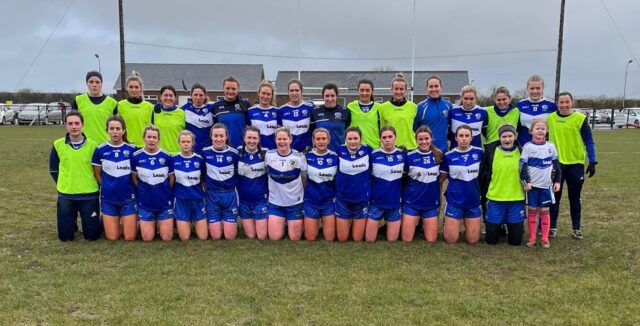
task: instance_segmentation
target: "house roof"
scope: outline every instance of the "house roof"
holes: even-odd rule
[[[172,85],[178,90],[184,90],[182,79],[189,89],[193,84],[199,83],[206,87],[208,91],[222,91],[222,80],[226,77],[231,75],[238,79],[241,85],[240,89],[244,91],[248,90],[255,91],[264,78],[263,64],[167,64],[145,63],[127,63],[125,66],[125,71],[128,77],[134,70],[139,73],[143,81],[145,90],[158,90],[165,85]],[[120,73],[114,85],[113,90],[120,90]]]
[[[323,86],[327,83],[335,83],[340,89],[340,95],[357,95],[357,82],[362,79],[368,79],[373,81],[376,95],[391,95],[390,85],[396,73],[393,71],[301,71],[301,79],[304,86],[304,93],[307,95],[319,95]],[[415,71],[415,84],[414,95],[427,95],[425,84],[426,80],[429,76],[436,75],[442,79],[444,96],[458,95],[461,88],[469,83],[469,78],[468,71]],[[287,85],[290,80],[297,78],[297,71],[279,71],[276,80],[276,87],[277,95],[286,95]],[[407,81],[411,82],[411,72],[403,72]]]

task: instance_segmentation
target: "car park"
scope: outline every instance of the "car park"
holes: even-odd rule
[[[12,123],[15,119],[16,115],[9,105],[4,104],[0,104],[0,125],[3,125],[8,123]]]
[[[47,113],[47,103],[28,103],[22,110],[18,115],[18,124],[22,125],[33,124],[48,124]]]

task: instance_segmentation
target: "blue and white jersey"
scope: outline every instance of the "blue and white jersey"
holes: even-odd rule
[[[314,125],[313,129],[320,128],[325,128],[329,132],[330,138],[329,149],[336,152],[339,146],[345,143],[345,130],[350,125],[351,121],[350,113],[348,109],[340,105],[333,108],[328,108],[323,105],[322,106],[314,108],[311,119]]]
[[[186,129],[192,132],[196,137],[195,143],[193,149],[194,153],[202,153],[202,149],[212,145],[210,134],[210,130],[214,122],[212,104],[206,104],[199,108],[194,106],[190,101],[181,107],[185,111]]]
[[[529,131],[531,124],[534,119],[542,119],[546,121],[549,114],[557,111],[557,107],[555,103],[548,99],[544,98],[537,102],[533,102],[529,98],[518,101],[516,105],[520,112],[520,127],[518,131],[518,143],[521,145],[531,141],[532,137]]]
[[[268,108],[262,108],[259,106],[254,106],[248,109],[248,117],[251,125],[259,129],[260,131],[260,144],[263,149],[267,150],[272,149],[276,149],[275,138],[274,134],[278,126],[278,108],[273,106]]]
[[[334,200],[335,196],[335,179],[338,168],[338,157],[335,152],[329,151],[323,154],[318,154],[315,149],[305,154],[308,166],[307,175],[307,184],[304,196],[304,200],[310,204],[319,206],[324,205]]]
[[[435,209],[440,207],[440,183],[439,181],[440,167],[431,151],[424,153],[416,149],[407,155],[408,173],[407,171],[408,180],[403,191],[403,202],[419,209],[426,210]]]
[[[440,166],[440,173],[448,173],[448,185],[445,192],[445,196],[447,203],[457,207],[466,209],[475,208],[480,205],[480,190],[478,177],[480,164],[483,156],[483,152],[481,148],[472,146],[465,151],[461,151],[455,148],[446,153],[443,161]]]
[[[241,146],[238,149],[239,154],[238,165],[238,190],[239,200],[243,202],[256,203],[265,201],[268,197],[268,179],[266,166],[264,160],[264,153],[258,152],[249,152]]]
[[[288,155],[282,156],[275,150],[270,150],[265,155],[265,162],[268,173],[269,203],[277,206],[286,207],[292,206],[303,202],[303,196],[302,173],[307,171],[307,164],[303,155],[295,150],[292,150]]]
[[[344,201],[354,203],[365,203],[369,201],[371,189],[370,185],[371,177],[370,161],[371,147],[363,144],[356,151],[352,152],[348,149],[346,145],[341,145],[338,150],[337,154],[339,158],[338,172],[336,176],[336,197]]]
[[[309,132],[312,112],[314,108],[310,103],[302,103],[297,106],[290,106],[286,104],[280,107],[278,111],[278,124],[285,127],[289,128],[292,135],[292,141],[291,148],[301,152],[305,150],[305,148],[311,146],[311,136]]]
[[[236,172],[238,161],[238,154],[237,150],[229,146],[225,146],[223,150],[218,150],[210,146],[203,150],[203,155],[206,167],[206,172],[205,183],[207,191],[234,191],[237,184],[237,179]]]
[[[212,104],[213,114],[216,121],[223,124],[228,128],[229,134],[229,142],[234,149],[243,144],[243,134],[244,128],[248,125],[247,112],[246,110],[251,106],[247,100],[237,97],[235,101],[229,102],[223,99],[221,99]]]
[[[550,188],[553,182],[552,179],[553,161],[558,159],[557,149],[553,143],[548,141],[542,144],[537,144],[529,142],[525,144],[522,150],[520,161],[527,164],[529,177],[531,181],[532,186],[538,188]]]
[[[458,146],[454,136],[458,127],[462,125],[468,125],[472,130],[472,134],[473,138],[471,142],[471,146],[482,147],[482,141],[481,137],[488,123],[488,115],[486,110],[479,106],[475,106],[472,110],[467,110],[462,107],[458,107],[451,109],[449,113],[451,141],[450,148],[454,148]]]
[[[372,167],[371,192],[370,204],[378,208],[387,209],[394,209],[400,207],[401,200],[402,178],[405,171],[406,163],[406,153],[397,148],[391,152],[386,152],[381,148],[373,151],[370,157]]]
[[[101,167],[102,171],[101,176],[101,195],[100,200],[106,203],[115,204],[120,204],[131,200],[135,198],[135,192],[131,176],[131,164],[130,160],[136,149],[134,145],[123,143],[117,146],[105,142],[95,149],[92,159],[92,165]]]
[[[174,174],[171,155],[167,152],[161,149],[157,152],[153,153],[148,153],[143,148],[134,153],[131,162],[131,166],[132,172],[137,174],[138,179],[137,200],[139,207],[147,211],[154,212],[163,212],[173,208],[174,199],[174,195],[169,182],[169,175]]]
[[[172,157],[175,176],[174,190],[176,198],[182,200],[200,200],[204,199],[204,192],[202,186],[202,174],[205,167],[203,158],[200,155],[196,154],[186,157],[180,153]]]

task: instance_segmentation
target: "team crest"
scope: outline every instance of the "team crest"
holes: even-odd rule
[[[200,163],[198,162],[194,162],[194,167],[196,168],[200,168]]]
[[[358,153],[358,155],[363,156],[364,155],[364,151],[362,150],[361,149]]]
[[[165,159],[164,158],[160,158],[159,161],[160,165],[164,165],[165,163]]]
[[[547,111],[548,107],[548,105],[544,104],[546,105],[542,105],[542,109],[543,111]]]
[[[123,154],[125,157],[129,157],[130,153],[130,152],[129,150],[125,150],[124,149]]]
[[[296,161],[294,160],[290,160],[289,163],[291,167],[296,167]]]
[[[340,112],[336,112],[335,115],[334,114],[336,120],[341,120],[342,118],[342,113]]]
[[[402,160],[402,155],[401,154],[397,154],[397,156],[396,156],[398,160]]]
[[[448,117],[448,110],[444,110],[443,112],[443,116],[446,117]]]
[[[227,156],[226,160],[228,161],[226,162],[230,162],[229,163],[233,161],[231,160],[233,160],[231,156]]]
[[[203,111],[205,114],[208,113],[208,109],[206,108],[204,108]]]
[[[327,158],[326,162],[328,163],[326,164],[332,164],[332,159],[331,158]]]
[[[477,160],[478,158],[478,154],[472,154],[472,156],[473,160]]]
[[[305,115],[309,114],[308,113],[308,110],[304,109],[303,111],[302,109],[302,114]]]
[[[240,109],[240,105],[239,104],[235,104],[234,106],[236,110],[239,110]]]
[[[480,113],[476,113],[475,115],[476,119],[480,119],[481,118],[481,114]]]

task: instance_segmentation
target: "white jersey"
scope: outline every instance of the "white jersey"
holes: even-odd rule
[[[552,187],[552,180],[553,160],[558,160],[558,154],[555,145],[551,142],[547,141],[542,144],[537,144],[529,142],[524,145],[521,156],[520,161],[527,164],[529,177],[533,187],[546,189]]]
[[[305,157],[300,153],[295,150],[291,150],[289,154],[285,156],[281,156],[276,150],[270,150],[265,155],[265,162],[268,173],[269,203],[279,206],[287,207],[302,203],[304,192],[302,184],[302,173],[307,171],[307,165]]]

